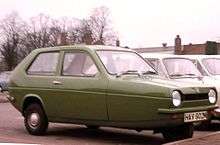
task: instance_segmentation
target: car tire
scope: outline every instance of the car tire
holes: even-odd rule
[[[46,115],[44,111],[41,106],[42,105],[40,105],[36,103],[32,104],[31,104],[25,109],[24,116],[24,123],[27,130],[30,134],[35,135],[44,135],[46,133],[48,126],[48,120]]]
[[[99,128],[99,126],[89,125],[87,125],[87,128],[93,130],[95,130]]]
[[[201,130],[205,130],[209,129],[209,128],[211,124],[211,120],[210,119],[205,121],[203,121],[195,124],[194,123],[195,129],[199,130],[203,131]]]
[[[193,126],[193,125],[191,122],[190,124],[186,124],[173,128],[169,128],[165,129],[162,131],[163,137],[164,137],[166,141],[173,141],[185,139],[190,138],[192,138],[194,129]]]

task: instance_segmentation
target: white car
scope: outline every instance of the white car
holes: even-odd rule
[[[212,86],[215,87],[218,93],[218,96],[220,96],[220,57],[217,59],[215,63],[217,63],[217,60],[219,61],[218,67],[216,67],[212,62],[212,65],[208,65],[207,63],[209,63],[208,59],[195,59],[198,58],[197,56],[181,55],[164,54],[148,53],[142,53],[141,55],[152,64],[152,66],[156,69],[160,76],[161,76],[178,81],[198,84],[199,83],[202,85]],[[213,113],[213,118],[211,119],[219,118],[220,120],[220,108],[217,108]],[[218,69],[219,71],[219,75],[217,75],[213,76],[213,75]],[[218,103],[217,101],[218,106],[220,106],[220,99],[218,99]],[[204,67],[208,66],[208,68]],[[210,67],[215,67],[213,68]]]
[[[220,96],[220,55],[182,55],[181,57],[187,58],[192,60],[193,61],[197,68],[204,77],[203,78],[204,82],[207,84],[215,85],[216,88],[218,93],[218,96]],[[219,117],[220,119],[220,108],[219,108],[217,109],[216,110],[217,114],[215,116]],[[219,98],[217,103],[220,107],[220,100]]]
[[[150,62],[157,71],[158,72],[160,76],[165,77],[169,79],[175,79],[176,81],[187,82],[193,83],[193,82],[197,83],[199,82],[203,84],[205,83],[200,79],[203,77],[203,76],[195,66],[192,60],[188,58],[182,57],[178,55],[167,54],[145,53],[143,54],[141,54],[144,58]]]

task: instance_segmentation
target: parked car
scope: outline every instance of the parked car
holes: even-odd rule
[[[145,54],[141,54],[146,60],[150,62],[150,63],[153,67],[158,73],[161,76],[171,80],[182,81],[180,82],[198,83],[203,84],[203,81],[201,81],[202,74],[199,71],[195,66],[192,60],[183,56],[178,55],[166,54],[161,54],[153,53],[155,54],[147,53],[143,53]]]
[[[9,80],[9,77],[11,73],[11,71],[4,71],[0,73],[0,91],[3,91],[7,90],[7,84]]]
[[[14,70],[10,78],[9,85],[10,101],[14,107],[18,109],[24,117],[25,126],[28,132],[33,135],[41,135],[45,133],[48,127],[48,122],[83,124],[89,127],[96,128],[100,126],[107,126],[134,129],[138,131],[148,129],[153,130],[156,132],[161,132],[166,139],[174,140],[179,139],[189,138],[193,136],[193,122],[204,121],[209,118],[210,111],[216,108],[217,95],[215,88],[211,88],[204,85],[198,84],[181,83],[158,76],[157,73],[146,60],[134,51],[117,47],[76,45],[77,46],[68,46],[49,48],[37,49],[31,52]]]
[[[192,60],[196,66],[197,68],[203,76],[203,81],[207,84],[215,85],[215,86],[217,90],[219,96],[220,94],[220,56],[218,55],[184,55],[181,57],[184,57]],[[216,108],[214,114],[213,119],[220,119],[220,108]],[[218,99],[217,103],[220,107],[220,99]]]
[[[213,73],[220,69],[216,66],[217,61],[218,63],[220,67],[220,60],[219,58],[219,63],[216,57],[215,56],[215,61],[210,60],[208,56],[189,55],[181,55],[161,54],[149,54],[146,53],[141,55],[148,60],[158,72],[161,76],[174,80],[179,81],[192,83],[196,83],[205,84],[211,86],[215,86],[217,90],[217,92],[220,92],[220,81],[216,81],[216,79],[210,78],[211,74],[208,70],[208,69],[212,69],[214,71]],[[205,126],[209,124],[212,119],[220,119],[220,108],[216,108],[212,113],[212,118],[206,122],[203,122]],[[220,107],[220,100],[218,100],[217,103]],[[211,68],[206,68],[209,67]],[[219,73],[220,75],[220,70]]]

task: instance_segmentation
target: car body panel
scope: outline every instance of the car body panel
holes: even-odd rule
[[[151,129],[184,124],[183,117],[184,113],[198,111],[209,111],[216,108],[215,104],[210,104],[207,99],[187,101],[183,101],[182,105],[178,107],[173,107],[171,96],[172,91],[177,90],[186,95],[191,95],[201,93],[208,93],[210,87],[196,83],[192,84],[170,80],[156,75],[144,75],[140,76],[136,75],[123,75],[118,77],[114,75],[110,75],[101,61],[96,52],[96,50],[106,50],[135,52],[133,50],[103,46],[91,46],[78,45],[74,46],[68,46],[39,49],[35,50],[22,61],[15,69],[10,77],[9,86],[9,94],[16,99],[10,102],[21,112],[23,112],[25,99],[27,97],[35,97],[40,99],[50,122],[60,122],[93,125],[112,126],[128,128],[144,128]],[[94,76],[79,77],[69,76],[62,76],[62,66],[65,52],[75,52],[77,51],[82,51],[89,54],[97,67],[98,73]],[[26,70],[27,70],[37,55],[46,52],[59,52],[59,60],[54,75],[45,76],[39,75],[33,75],[27,74]],[[173,112],[169,113],[161,111],[159,110],[176,110],[176,119],[172,118]],[[54,81],[59,82],[57,85]]]

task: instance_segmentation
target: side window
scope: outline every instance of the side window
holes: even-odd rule
[[[33,75],[54,75],[56,71],[56,69],[58,62],[59,52],[50,52],[48,53],[40,53],[35,59],[32,63],[30,67],[28,68],[27,73]]]
[[[151,59],[148,59],[150,63],[151,63],[154,68],[158,73],[160,76],[164,76],[164,74],[161,63],[160,63],[159,59],[149,58]]]
[[[203,68],[202,68],[201,64],[197,61],[196,65],[197,67],[197,68],[203,76],[207,76],[207,74]]]
[[[63,68],[62,75],[73,76],[95,76],[98,72],[97,68],[95,64],[89,55],[90,54],[88,54],[84,52],[79,52],[75,53],[65,53],[63,65]]]
[[[165,74],[163,70],[162,65],[158,59],[157,61],[158,67],[157,68],[158,74],[161,76],[165,76]]]
[[[153,67],[157,70],[156,67],[157,63],[157,59],[150,58],[146,59],[151,63]]]

